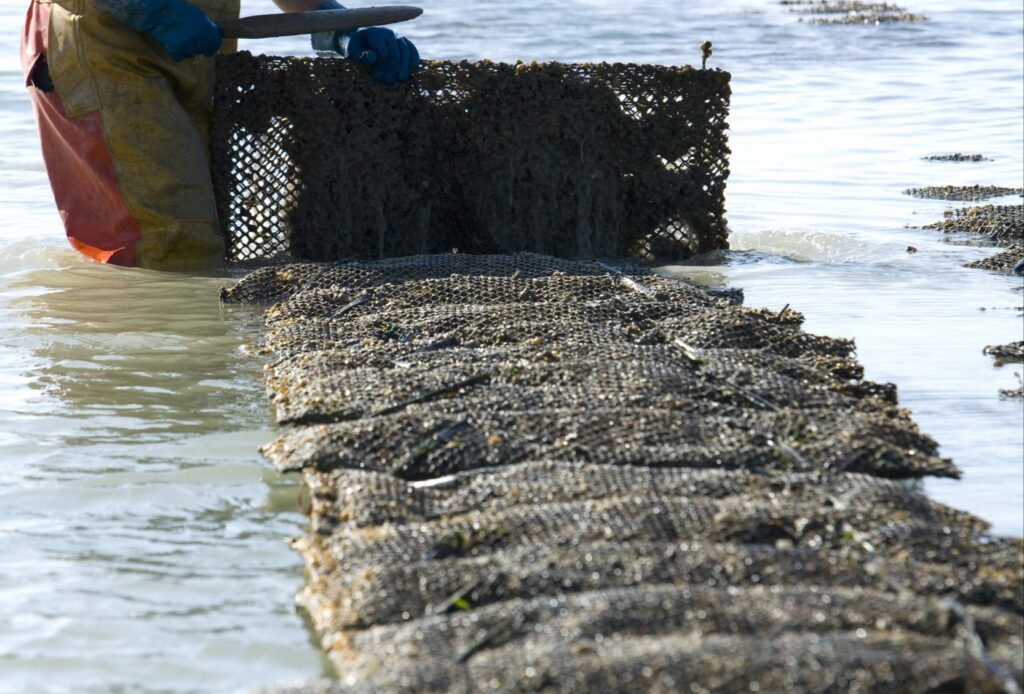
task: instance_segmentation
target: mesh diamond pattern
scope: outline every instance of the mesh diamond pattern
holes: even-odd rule
[[[442,254],[380,260],[288,265],[257,270],[223,293],[227,303],[273,304],[264,314],[268,391],[285,432],[263,452],[282,471],[300,471],[309,489],[310,532],[291,544],[306,560],[309,582],[299,596],[337,670],[338,680],[282,692],[554,691],[1016,691],[1024,675],[1024,547],[1019,539],[992,538],[984,520],[928,500],[915,480],[960,474],[897,404],[894,386],[865,381],[851,341],[805,334],[800,313],[745,308],[735,292],[716,295],[635,264],[566,261],[547,256]]]
[[[471,253],[532,251],[565,257],[678,258],[727,247],[723,192],[728,174],[727,115],[730,96],[729,74],[718,70],[627,64],[521,64],[430,62],[404,87],[384,90],[361,68],[342,60],[269,57],[242,53],[218,58],[218,83],[212,129],[214,186],[231,261],[288,257],[322,261],[346,258],[377,258],[458,250]]]

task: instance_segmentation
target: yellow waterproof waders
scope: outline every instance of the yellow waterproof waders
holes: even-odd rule
[[[167,270],[203,269],[217,266],[223,261],[223,244],[218,225],[209,169],[209,124],[214,74],[213,59],[199,56],[175,63],[151,37],[132,29],[94,7],[93,0],[36,0],[30,4],[22,45],[23,64],[38,119],[46,167],[71,245],[99,262]],[[190,0],[216,22],[238,17],[240,0]],[[222,51],[235,49],[226,41]]]

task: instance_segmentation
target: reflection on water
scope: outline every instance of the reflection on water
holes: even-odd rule
[[[223,312],[216,299],[220,281],[86,266],[67,250],[42,168],[16,54],[23,2],[0,6],[0,334],[0,691],[236,691],[322,670],[319,657],[291,604],[302,570],[281,539],[301,531],[293,484],[269,472],[255,450],[271,437],[257,364],[239,353],[249,315]],[[1024,527],[1024,404],[996,398],[996,390],[1014,385],[1015,365],[997,369],[979,352],[985,344],[1021,339],[1019,281],[959,267],[989,251],[951,246],[932,233],[907,228],[938,220],[948,203],[903,197],[905,187],[950,184],[1020,185],[1024,166],[1024,12],[1018,0],[907,0],[908,8],[933,18],[927,23],[878,27],[816,27],[801,23],[773,0],[672,0],[524,2],[421,0],[425,16],[403,27],[427,57],[695,62],[701,41],[714,41],[712,64],[734,73],[728,205],[734,251],[674,271],[745,289],[748,305],[801,310],[812,332],[855,338],[869,378],[898,383],[901,401],[965,472],[964,481],[927,485],[939,499],[991,519],[999,532],[1020,533]],[[980,152],[995,160],[978,164],[924,162],[922,156],[953,151]],[[307,53],[302,37],[248,45],[267,52]],[[271,0],[245,0],[247,15],[273,11]]]
[[[244,313],[223,314],[215,298],[222,281],[85,265],[75,260],[63,268],[30,270],[6,276],[5,326],[11,327],[0,340],[5,381],[0,460],[18,462],[0,469],[0,587],[0,620],[7,626],[0,640],[0,691],[29,691],[42,672],[53,689],[142,691],[146,681],[156,690],[181,689],[223,691],[316,672],[321,668],[302,622],[293,614],[291,594],[302,582],[298,562],[282,540],[299,529],[295,486],[266,470],[255,449],[271,437],[257,364],[239,354],[245,326],[253,317]]]
[[[215,427],[236,428],[239,422],[262,421],[265,411],[261,397],[254,398],[257,369],[237,356],[239,322],[223,319],[214,300],[223,280],[188,278],[78,264],[60,271],[28,271],[7,285],[15,294],[24,289],[31,294],[10,301],[10,308],[27,327],[17,339],[19,346],[28,347],[40,363],[28,387],[39,392],[37,403],[45,403],[45,416],[71,419],[74,424],[58,435],[65,446],[153,442],[178,438]]]

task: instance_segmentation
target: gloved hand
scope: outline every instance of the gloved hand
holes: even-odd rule
[[[315,34],[311,37],[313,49],[319,52],[333,52],[371,68],[374,79],[388,86],[408,79],[411,73],[419,67],[420,59],[418,51],[411,41],[397,35],[389,29],[381,27],[371,27],[345,32],[330,32]],[[321,10],[345,9],[335,0],[326,0],[317,8]]]
[[[183,0],[96,0],[96,7],[116,18],[135,30],[148,33],[159,43],[173,60],[178,61],[200,54],[212,56],[219,50],[223,39],[220,29],[197,7]]]

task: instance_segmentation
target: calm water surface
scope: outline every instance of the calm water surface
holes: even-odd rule
[[[302,582],[301,564],[281,540],[302,530],[294,483],[270,472],[255,450],[272,436],[257,365],[240,354],[252,317],[218,307],[219,278],[184,277],[87,265],[67,250],[41,165],[30,111],[22,88],[16,48],[24,3],[10,0],[0,8],[0,529],[0,692],[230,692],[322,671],[322,662],[290,598]],[[855,338],[869,378],[898,383],[901,401],[965,472],[964,481],[927,485],[934,497],[989,518],[998,532],[1020,534],[1024,525],[1024,404],[997,398],[997,389],[1014,387],[1019,366],[993,367],[981,347],[1022,338],[1020,281],[959,266],[991,251],[946,244],[933,233],[905,227],[938,220],[948,204],[903,197],[904,188],[937,184],[1021,184],[1024,167],[1024,17],[1019,1],[910,3],[909,9],[933,18],[926,24],[874,27],[811,27],[771,2],[567,0],[563,3],[421,0],[427,15],[405,29],[427,57],[695,62],[703,39],[715,42],[714,64],[734,73],[729,211],[734,251],[671,270],[703,281],[745,287],[749,304],[801,310],[810,331]],[[994,162],[959,164],[923,162],[921,156],[952,151],[983,152]],[[302,39],[251,44],[264,52],[305,53]],[[244,2],[246,15],[270,11],[269,1]]]

